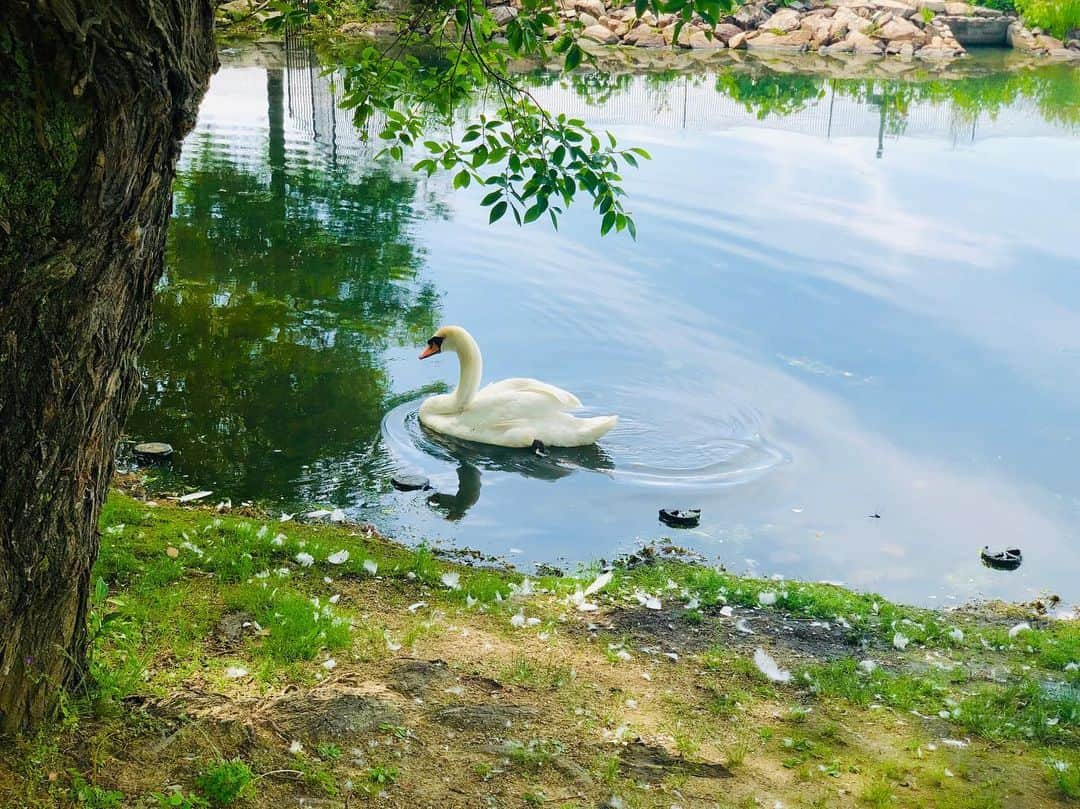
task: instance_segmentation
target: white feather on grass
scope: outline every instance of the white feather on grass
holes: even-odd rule
[[[766,652],[762,648],[758,648],[754,654],[753,660],[756,666],[770,681],[784,683],[790,682],[791,678],[790,671],[780,668],[776,661]]]
[[[456,590],[460,588],[460,574],[457,572],[447,572],[441,575],[441,582],[447,587],[452,590]]]
[[[334,565],[339,565],[344,563],[348,560],[349,556],[348,550],[341,550],[332,554],[327,557],[327,562]]]
[[[366,559],[362,565],[363,569],[372,576],[376,575],[377,571],[377,564],[374,560]]]
[[[735,628],[738,632],[745,634],[755,634],[754,630],[751,628],[746,619],[741,618],[736,621]]]
[[[1031,630],[1031,626],[1026,622],[1022,622],[1015,625],[1009,629],[1008,634],[1009,638],[1015,638],[1022,632]]]
[[[305,552],[301,552],[296,555],[295,559],[297,563],[304,567],[310,567],[314,562],[314,557],[310,554]]]
[[[613,571],[605,571],[598,575],[594,581],[585,588],[583,595],[587,597],[597,592],[609,584],[613,577]]]
[[[900,632],[896,632],[892,640],[893,646],[898,650],[902,651],[906,649],[910,641],[911,640]]]

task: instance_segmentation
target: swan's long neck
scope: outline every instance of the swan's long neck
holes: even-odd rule
[[[460,374],[458,386],[452,395],[456,409],[461,410],[465,409],[474,397],[479,387],[482,375],[482,358],[478,343],[466,332],[462,331],[455,341],[455,349],[458,356],[460,367]]]

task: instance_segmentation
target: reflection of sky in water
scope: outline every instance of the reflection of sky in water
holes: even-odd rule
[[[437,197],[450,216],[415,223],[415,236],[426,258],[423,276],[439,288],[441,320],[468,326],[484,349],[486,379],[529,374],[575,391],[594,412],[618,411],[624,422],[602,443],[615,468],[560,476],[427,450],[413,429],[391,422],[379,453],[422,470],[448,495],[462,485],[462,496],[433,506],[420,496],[393,494],[361,513],[404,537],[449,540],[499,553],[523,549],[516,561],[607,558],[668,532],[654,520],[658,506],[701,505],[702,529],[674,537],[733,568],[847,582],[915,602],[981,593],[1018,598],[1044,586],[1076,599],[1080,467],[1074,462],[1080,397],[1080,293],[1074,224],[1080,194],[1080,138],[1047,126],[1042,136],[976,139],[890,138],[877,159],[877,130],[830,139],[764,127],[747,112],[745,122],[705,131],[614,124],[619,140],[648,147],[655,159],[625,177],[640,239],[599,238],[595,217],[580,203],[563,221],[558,236],[543,227],[488,226],[475,189],[450,195],[445,177],[419,182],[418,195]],[[215,79],[201,122],[221,135],[225,152],[266,137],[265,98],[251,100],[261,72],[223,70]],[[415,347],[390,342],[383,353],[393,392],[404,392],[457,375],[453,357],[418,364]],[[978,566],[977,551],[983,545],[1022,545],[1026,563],[1016,575],[995,574]],[[715,485],[685,473],[726,452],[732,465],[764,470]],[[309,458],[304,491],[319,490],[319,477],[348,475],[350,461]],[[289,122],[291,149],[304,150],[302,132]],[[623,473],[636,467],[659,471],[639,479]],[[353,501],[371,500],[357,479]],[[358,443],[353,456],[368,457],[373,448]]]

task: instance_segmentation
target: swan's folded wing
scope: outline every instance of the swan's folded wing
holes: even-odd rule
[[[484,388],[484,393],[501,395],[508,394],[534,394],[545,397],[549,397],[563,409],[568,410],[576,409],[582,406],[580,400],[570,392],[537,380],[528,378],[512,378],[490,384]]]

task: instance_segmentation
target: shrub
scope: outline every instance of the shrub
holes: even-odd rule
[[[229,806],[240,800],[252,797],[253,789],[252,783],[254,776],[249,766],[239,758],[228,761],[219,761],[196,780],[196,784],[214,806]]]
[[[1057,38],[1064,38],[1071,30],[1080,28],[1080,0],[1017,0],[1016,5],[1026,24],[1030,27],[1038,27],[1048,31]]]

